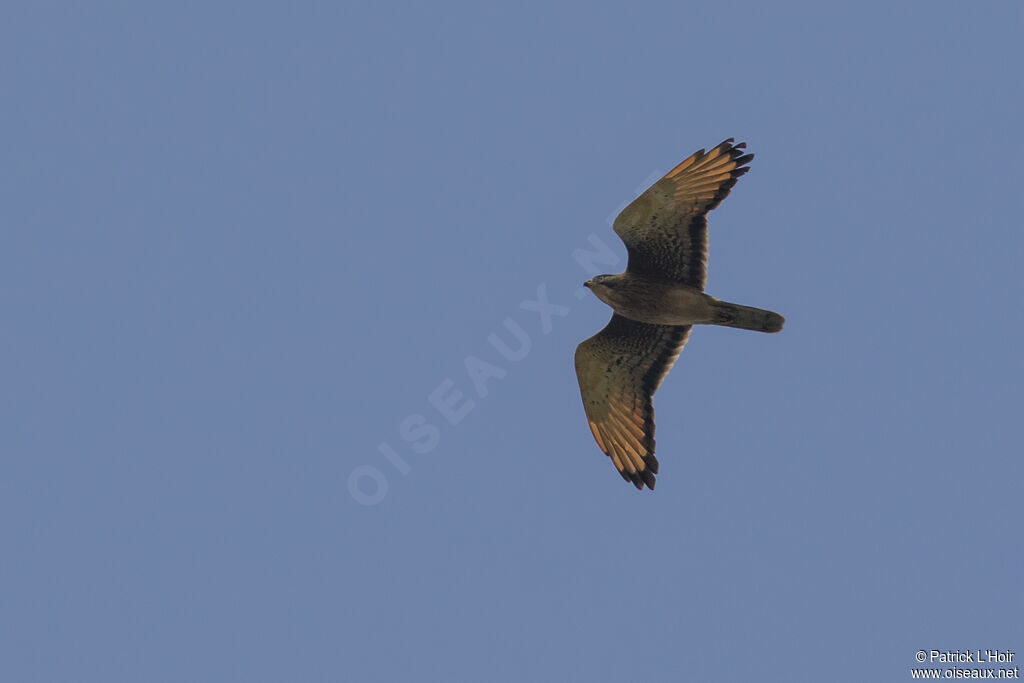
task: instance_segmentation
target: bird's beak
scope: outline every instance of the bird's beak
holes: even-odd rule
[[[592,282],[592,280],[588,280],[583,283],[583,286],[588,288],[591,286]]]

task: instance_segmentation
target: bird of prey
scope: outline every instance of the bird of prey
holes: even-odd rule
[[[701,149],[683,161],[627,206],[615,219],[613,227],[628,249],[628,263],[624,273],[596,276],[583,284],[615,311],[606,327],[576,347],[575,367],[588,423],[599,448],[609,456],[622,477],[640,489],[654,487],[659,464],[655,456],[653,396],[686,343],[694,324],[721,325],[764,332],[779,332],[785,318],[770,311],[725,302],[704,293],[708,250],[707,213],[720,203],[748,168],[754,154],[744,154],[745,143],[734,144],[731,137],[707,152]]]

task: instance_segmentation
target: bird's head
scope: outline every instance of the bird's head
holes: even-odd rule
[[[584,286],[588,288],[601,300],[612,305],[615,298],[616,288],[619,283],[619,276],[611,275],[598,275],[584,282]]]
[[[615,275],[598,275],[582,283],[587,287],[593,289],[600,287],[613,288],[614,286]]]

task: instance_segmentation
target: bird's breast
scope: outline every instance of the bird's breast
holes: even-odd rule
[[[713,318],[713,309],[714,298],[695,288],[678,283],[656,282],[634,279],[619,287],[614,302],[609,302],[617,313],[625,317],[642,322],[667,325],[688,325],[712,322]]]

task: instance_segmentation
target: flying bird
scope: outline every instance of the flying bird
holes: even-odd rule
[[[707,152],[701,149],[683,161],[627,206],[614,221],[613,227],[628,249],[628,264],[623,274],[598,275],[583,284],[615,311],[606,327],[576,347],[575,367],[588,423],[598,446],[611,460],[623,478],[639,488],[654,488],[659,465],[655,455],[653,396],[686,343],[694,324],[719,325],[772,333],[782,330],[784,317],[770,311],[725,302],[704,293],[707,278],[708,234],[706,214],[726,197],[755,155],[744,153],[745,143],[734,144],[731,137]]]

